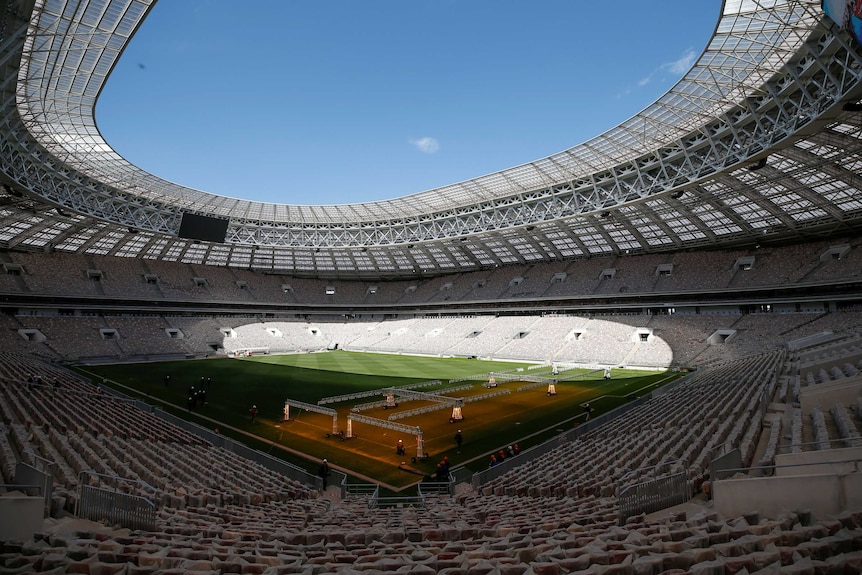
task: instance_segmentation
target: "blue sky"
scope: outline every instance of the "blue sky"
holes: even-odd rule
[[[613,127],[656,100],[680,78],[704,49],[718,20],[721,4],[718,0],[621,0],[611,3],[581,0],[258,0],[249,3],[223,0],[159,0],[117,65],[98,102],[95,117],[105,138],[123,157],[158,176],[194,188],[232,197],[291,204],[334,204],[377,200],[406,195],[497,171],[561,151]]]

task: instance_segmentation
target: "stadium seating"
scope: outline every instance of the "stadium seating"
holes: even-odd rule
[[[91,261],[93,269],[103,272],[98,281],[105,296],[118,297],[129,297],[158,298],[162,297],[157,285],[149,283],[145,280],[147,269],[140,260],[133,258],[94,256]]]
[[[475,356],[534,361],[569,361],[588,365],[687,366],[746,356],[782,347],[785,342],[826,333],[848,333],[862,328],[862,316],[857,310],[837,313],[809,312],[784,313],[668,314],[599,315],[585,316],[550,314],[539,316],[455,316],[385,319],[371,314],[351,319],[317,316],[312,320],[268,320],[265,324],[255,317],[236,315],[218,318],[205,316],[63,315],[48,314],[8,316],[0,320],[7,326],[0,334],[4,348],[25,350],[47,357],[74,360],[202,356],[245,348],[268,349],[273,352],[292,352],[324,349],[336,345],[345,349],[437,355]],[[734,336],[716,344],[709,339],[717,330],[732,332]],[[45,339],[28,341],[19,331],[36,329]],[[233,338],[225,338],[224,330],[233,330]],[[283,335],[275,337],[267,329],[276,329]]]
[[[239,314],[22,314],[2,316],[0,367],[0,472],[5,482],[13,482],[16,462],[42,458],[55,462],[51,517],[33,540],[0,542],[0,571],[121,573],[190,572],[289,573],[420,572],[475,573],[657,573],[673,569],[694,573],[736,573],[745,571],[850,572],[861,569],[862,510],[851,508],[838,517],[812,516],[809,512],[721,517],[702,494],[682,511],[633,516],[620,525],[618,495],[627,484],[682,472],[695,492],[704,480],[717,451],[738,446],[745,464],[771,470],[786,455],[860,446],[862,397],[808,408],[798,404],[807,391],[857,378],[862,367],[862,314],[857,310],[773,309],[741,314],[738,308],[678,313],[493,315],[331,314],[265,318]],[[45,362],[204,356],[260,346],[274,353],[317,350],[336,346],[346,349],[523,360],[566,365],[700,366],[685,382],[601,426],[548,448],[539,458],[522,453],[516,467],[472,489],[462,485],[457,495],[427,495],[381,510],[364,497],[323,494],[208,442]],[[6,259],[24,267],[24,275],[4,277],[0,291],[111,297],[197,302],[417,303],[726,289],[849,279],[853,272],[821,256],[835,241],[792,248],[603,258],[480,271],[418,281],[352,282],[280,277],[246,270],[215,270],[190,264],[59,254],[9,253]],[[153,492],[125,489],[154,498],[159,507],[155,530],[129,532],[68,517],[80,499],[81,483],[105,487],[113,474],[146,483]],[[50,269],[57,264],[73,278],[67,286],[54,283]],[[819,338],[824,342],[798,351],[786,351],[786,343]],[[752,269],[735,269],[738,258],[754,256]],[[718,331],[734,334],[718,344],[709,339]],[[844,260],[857,257],[856,242]],[[22,330],[45,337],[24,338]]]
[[[658,254],[633,257],[624,257],[616,258],[611,267],[615,272],[612,277],[606,277],[601,280],[594,293],[599,294],[640,293],[649,293],[654,292],[657,279],[656,269],[659,264],[666,263],[669,259],[667,255]]]
[[[728,442],[742,446],[750,459],[757,451],[761,397],[775,392],[778,372],[783,372],[781,352],[763,355],[701,371],[646,404],[482,486],[481,491],[455,495],[429,495],[388,508],[369,507],[367,497],[328,498],[211,445],[42,362],[7,353],[0,356],[0,432],[0,467],[6,477],[17,454],[35,453],[57,461],[54,514],[60,515],[74,503],[79,472],[88,469],[140,478],[157,488],[160,506],[155,530],[127,530],[71,518],[50,519],[32,540],[0,542],[2,572],[171,573],[425,573],[659,573],[674,570],[693,573],[790,572],[858,572],[862,567],[862,510],[849,509],[834,517],[813,517],[805,511],[768,517],[752,512],[740,517],[720,517],[703,498],[676,510],[632,517],[620,526],[615,501],[618,481],[635,468],[677,459],[693,480],[708,465],[711,447]],[[24,378],[38,374],[43,383],[29,386]]]
[[[456,575],[837,574],[862,572],[862,221],[859,196],[860,52],[833,11],[850,12],[850,2],[724,2],[713,37],[672,88],[636,116],[579,146],[514,168],[393,200],[326,206],[249,202],[179,186],[129,164],[101,139],[92,114],[105,80],[155,2],[147,0],[67,2],[4,1],[0,27],[4,97],[0,191],[0,474],[0,529],[18,525],[15,488],[45,495],[26,499],[49,515],[31,537],[0,536],[0,573],[175,574],[404,573]],[[624,380],[590,402],[604,407],[594,419],[588,405],[565,424],[554,422],[491,467],[482,453],[444,485],[425,483],[401,498],[372,496],[331,485],[264,453],[66,370],[62,365],[194,358],[249,353],[301,353],[336,349],[526,361],[526,373],[566,377],[576,368],[671,368],[667,385],[626,393]],[[195,240],[189,225],[212,217],[225,224],[212,240]],[[82,519],[90,497],[98,498],[103,511],[127,513],[97,522]],[[130,520],[133,500],[149,499],[145,524]]]
[[[24,273],[20,276],[22,280],[22,291],[28,291],[36,293],[92,296],[99,295],[97,283],[87,277],[87,270],[92,267],[83,256],[60,253],[45,254],[25,252],[11,252],[9,257],[13,262],[22,266]]]
[[[852,280],[862,256],[862,242],[857,238],[837,238],[827,241],[745,250],[721,250],[665,254],[609,256],[562,262],[554,261],[526,266],[517,265],[415,280],[367,281],[328,280],[257,273],[253,270],[230,267],[209,267],[196,264],[101,255],[85,256],[59,252],[48,253],[10,251],[4,258],[17,267],[15,275],[1,274],[0,292],[69,295],[152,298],[174,300],[242,302],[294,302],[306,304],[372,304],[513,300],[533,298],[696,291],[702,292],[775,286],[805,285]],[[835,245],[850,246],[839,259],[831,257],[828,252]],[[736,265],[740,258],[751,258],[752,266],[742,270]],[[334,293],[326,294],[326,287],[334,288]]]
[[[77,499],[78,476],[81,472],[92,469],[101,474],[143,481],[156,488],[156,496],[163,506],[183,507],[195,502],[225,502],[257,499],[270,500],[308,496],[308,489],[222,449],[214,447],[203,440],[93,386],[68,373],[25,358],[6,354],[2,358],[3,374],[0,379],[0,413],[15,449],[25,461],[32,462],[27,454],[36,454],[59,465],[54,494],[54,505],[71,512]],[[32,383],[31,377],[40,376],[40,383]],[[13,477],[4,477],[6,483],[12,483]]]

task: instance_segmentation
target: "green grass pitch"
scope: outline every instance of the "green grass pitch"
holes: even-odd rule
[[[324,353],[258,356],[250,358],[90,366],[81,371],[98,381],[104,378],[137,391],[139,395],[178,406],[169,410],[225,432],[232,427],[278,443],[307,455],[307,459],[286,457],[312,471],[323,456],[333,464],[397,489],[408,486],[422,478],[414,472],[403,471],[400,466],[431,475],[444,455],[454,467],[465,465],[475,472],[486,467],[491,453],[516,442],[524,449],[572,426],[573,421],[582,420],[584,402],[591,402],[597,415],[620,405],[673,378],[674,374],[614,369],[612,379],[604,381],[602,373],[586,373],[575,380],[557,383],[557,395],[549,398],[545,384],[525,391],[516,391],[524,382],[500,383],[497,390],[510,389],[510,394],[464,404],[462,422],[450,423],[451,407],[397,420],[401,423],[422,428],[427,458],[411,462],[416,453],[415,436],[354,421],[352,440],[332,436],[332,416],[291,408],[291,420],[282,422],[284,401],[288,398],[314,404],[325,397],[437,379],[444,385],[419,391],[439,391],[473,382],[473,388],[443,394],[463,398],[490,392],[480,381],[448,384],[448,380],[479,374],[526,369],[530,364],[461,359],[333,351]],[[432,402],[417,400],[402,402],[398,408],[362,410],[363,415],[385,420],[395,412],[424,407]],[[347,414],[354,405],[384,399],[381,394],[348,402],[325,405],[337,410],[339,430],[347,430]],[[207,405],[186,410],[188,389],[200,387],[201,377],[213,380],[207,391]],[[456,430],[461,428],[464,441],[461,452],[457,454],[454,439]],[[408,449],[405,457],[396,455],[395,444],[401,438]],[[251,423],[248,409],[255,404],[259,410],[255,423]],[[280,450],[267,449],[276,456]],[[166,386],[165,375],[172,376]]]

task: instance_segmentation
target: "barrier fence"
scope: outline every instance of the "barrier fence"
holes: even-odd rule
[[[685,471],[676,474],[647,481],[629,486],[622,490],[618,497],[619,515],[619,525],[624,526],[628,518],[643,513],[651,513],[691,500],[691,494]]]
[[[23,462],[17,462],[15,469],[14,484],[25,491],[29,495],[31,490],[38,488],[38,495],[42,496],[44,500],[44,504],[45,516],[49,515],[51,501],[53,481],[53,475],[52,470],[57,465],[44,459],[41,464],[37,458],[37,465],[43,466],[47,464],[42,470]]]
[[[443,482],[423,482],[418,485],[417,490],[420,497],[424,500],[424,496],[430,494],[450,494],[454,484],[450,481],[445,481]]]
[[[130,529],[155,530],[157,506],[153,500],[142,496],[115,490],[120,484],[133,486],[140,490],[156,493],[155,488],[141,481],[103,475],[85,471],[80,474],[79,489],[79,498],[76,511],[76,516],[94,521],[104,521],[111,525],[118,525]],[[100,485],[91,485],[89,478],[96,478]],[[113,489],[101,485],[105,483],[114,485]]]
[[[366,496],[374,498],[379,494],[379,485],[368,483],[344,483],[343,490],[346,497],[361,496]]]
[[[710,463],[710,477],[713,481],[728,478],[734,473],[732,470],[742,467],[742,458],[740,448],[734,448],[714,459]]]
[[[105,521],[112,525],[120,525],[129,529],[156,530],[156,506],[154,502],[145,498],[129,494],[116,492],[86,485],[81,485],[78,516],[93,521]]]
[[[458,467],[450,470],[450,477],[454,486],[455,484],[466,483],[471,481],[473,473],[471,470],[466,467]]]

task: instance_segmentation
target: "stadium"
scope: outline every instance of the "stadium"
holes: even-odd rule
[[[708,46],[681,80],[653,104],[616,127],[563,152],[470,180],[390,200],[338,205],[285,205],[230,198],[173,184],[126,161],[104,140],[94,121],[95,104],[119,58],[154,6],[151,0],[0,0],[2,111],[0,135],[0,343],[0,573],[571,573],[845,573],[862,571],[862,329],[860,152],[862,148],[862,46],[846,30],[858,24],[854,3],[801,0],[725,0]],[[313,362],[302,368],[320,372],[340,361],[379,362],[394,368],[375,388],[327,392],[305,382],[260,404],[261,429],[309,421],[327,432],[327,452],[296,450],[296,461],[272,456],[276,440],[246,422],[249,395],[228,398],[244,420],[194,418],[185,401],[187,378],[201,376],[199,389],[218,390],[236,366],[259,370],[233,387],[241,392],[265,381],[273,361]],[[390,494],[338,461],[360,445],[349,425],[374,425],[412,440],[406,458],[423,459],[423,433],[378,412],[415,409],[415,417],[444,413],[447,447],[428,441],[435,456],[450,454],[455,465],[406,493]],[[508,419],[486,427],[482,448],[471,446],[472,419],[508,392],[512,405],[550,405],[590,376],[609,402],[593,416],[584,395],[550,424],[522,435]],[[621,374],[647,372],[674,376],[632,392]],[[457,460],[452,435],[463,420],[465,435],[463,461]],[[445,362],[413,374],[411,361]],[[520,437],[531,438],[519,452],[503,450]],[[325,401],[354,401],[337,415]],[[349,381],[366,368],[343,368]],[[332,468],[316,467],[329,454]]]

